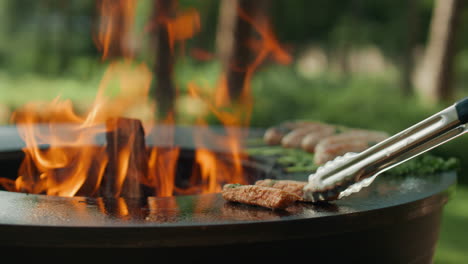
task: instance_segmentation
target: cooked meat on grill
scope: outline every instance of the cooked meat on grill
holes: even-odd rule
[[[253,185],[227,184],[223,186],[222,196],[225,200],[233,202],[237,202],[245,204],[255,205],[265,207],[273,209],[284,209],[298,200],[302,198],[291,193],[276,188]]]
[[[315,148],[319,141],[327,137],[332,135],[337,134],[343,129],[341,128],[330,126],[324,126],[323,129],[316,131],[311,132],[306,135],[305,136],[302,140],[300,144],[300,147],[304,150],[311,153],[315,152]]]
[[[307,182],[305,181],[283,180],[264,179],[266,180],[260,180],[255,182],[255,185],[260,186],[269,187],[283,190],[284,191],[294,194],[300,197],[299,201],[304,201],[303,196],[303,189]]]
[[[335,157],[343,155],[349,152],[361,152],[373,145],[387,138],[388,138],[388,134],[383,132],[376,131],[356,130],[351,130],[344,133],[327,137],[323,139],[319,142],[315,148],[315,152],[314,161],[317,164],[323,164],[328,161],[334,159]]]
[[[331,133],[335,130],[333,126],[321,123],[315,123],[302,127],[296,128],[291,131],[284,136],[281,141],[281,145],[284,147],[291,148],[300,148],[303,140],[308,134],[315,133],[319,133],[329,131]]]
[[[284,136],[293,130],[298,128],[305,127],[310,125],[317,124],[317,122],[307,121],[287,121],[289,122],[284,122],[276,126],[270,128],[265,131],[264,136],[264,142],[270,145],[277,145],[281,144],[281,141]]]

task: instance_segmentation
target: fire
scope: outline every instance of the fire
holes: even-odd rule
[[[208,188],[209,192],[221,190],[221,183],[234,182],[244,184],[242,160],[243,159],[242,144],[242,139],[247,135],[240,135],[238,128],[248,126],[250,119],[253,103],[250,84],[254,73],[263,62],[270,56],[280,63],[287,64],[291,62],[291,58],[279,44],[274,35],[270,25],[264,17],[258,20],[254,20],[245,12],[239,8],[238,13],[240,18],[243,19],[253,26],[259,35],[259,39],[253,39],[249,42],[256,45],[252,47],[258,52],[252,63],[248,65],[246,69],[240,69],[246,72],[241,90],[242,92],[238,100],[231,98],[228,91],[229,89],[225,72],[221,77],[215,90],[214,100],[210,100],[211,97],[205,97],[201,95],[199,91],[208,89],[200,89],[194,82],[188,83],[188,89],[191,96],[202,99],[208,106],[211,111],[224,126],[226,131],[226,137],[222,140],[230,151],[231,159],[231,168],[225,168],[226,165],[220,157],[207,149],[201,148],[196,152],[196,158],[201,167],[202,175],[202,179],[208,182]],[[223,179],[218,175],[224,175],[228,172],[229,176]],[[199,121],[199,124],[206,125],[203,121]]]
[[[83,187],[94,193],[99,189],[108,161],[109,156],[105,148],[95,146],[95,140],[100,134],[116,130],[116,125],[111,122],[106,126],[102,125],[115,117],[125,116],[126,112],[142,103],[141,98],[147,97],[151,75],[148,69],[143,65],[134,66],[128,62],[111,64],[105,73],[100,85],[95,101],[89,111],[83,116],[78,115],[74,110],[71,102],[67,100],[62,101],[58,98],[49,103],[38,104],[34,103],[28,104],[13,114],[12,119],[18,126],[19,132],[27,146],[23,149],[26,155],[19,172],[15,187],[18,190],[30,193],[45,193],[49,195],[74,196]],[[117,172],[117,189],[121,189],[124,180],[123,176],[127,174],[130,147],[126,145],[118,155],[119,165]],[[119,96],[111,97],[107,92],[117,83],[120,89]],[[84,184],[92,182],[93,187]],[[46,143],[49,148],[43,148]]]
[[[160,15],[153,21],[150,22],[146,27],[145,31],[150,32],[154,31],[159,24],[166,28],[168,36],[168,42],[170,50],[173,54],[175,45],[177,42],[182,44],[182,48],[185,41],[191,38],[200,31],[201,24],[200,23],[200,17],[199,12],[193,9],[188,9],[190,10],[181,11],[177,13],[174,17],[169,17],[166,10],[162,11]],[[160,9],[166,9],[163,7],[159,6]]]
[[[170,146],[165,148],[153,148],[149,157],[149,167],[146,184],[147,185],[155,189],[157,196],[163,196],[161,197],[171,196],[174,194],[176,169],[177,162],[180,150],[177,146]],[[173,115],[169,115],[164,122],[167,128],[163,130],[159,136],[166,142],[174,142],[174,127],[170,125],[174,123]]]
[[[103,59],[107,59],[109,57],[122,55],[125,57],[132,57],[133,53],[132,40],[132,30],[137,0],[97,0],[97,8],[100,15],[100,27],[96,39],[96,45],[101,50]]]
[[[190,55],[194,58],[200,61],[209,61],[214,59],[215,57],[215,55],[205,50],[198,48],[192,48],[190,52]]]
[[[196,147],[192,174],[188,179],[190,186],[176,186],[177,165],[181,151],[174,141],[176,113],[171,112],[158,123],[154,114],[157,107],[149,95],[154,73],[145,63],[138,63],[133,59],[135,51],[132,45],[134,20],[137,0],[100,0],[97,7],[101,17],[99,30],[96,36],[96,42],[104,60],[111,60],[100,82],[94,102],[85,113],[77,114],[71,101],[58,98],[50,102],[34,103],[27,104],[13,114],[12,119],[25,143],[24,151],[25,157],[15,181],[0,179],[0,183],[7,190],[31,193],[64,196],[82,195],[100,197],[139,197],[150,189],[155,196],[165,197],[177,194],[189,194],[219,192],[225,183],[246,183],[242,164],[244,157],[242,140],[247,136],[238,129],[249,125],[253,104],[250,85],[253,75],[268,57],[280,63],[288,63],[292,60],[276,39],[270,25],[266,19],[253,19],[242,10],[238,10],[239,18],[250,23],[258,35],[246,43],[256,55],[246,68],[239,98],[230,98],[227,78],[228,72],[223,73],[215,87],[201,87],[191,81],[187,85],[189,95],[202,101],[223,126],[224,133],[218,134],[211,130],[205,116],[199,116],[196,124],[199,129],[194,132],[193,137]],[[166,14],[147,24],[145,32],[150,35],[158,25],[165,27],[168,35],[168,46],[172,54],[177,44],[183,48],[184,42],[200,32],[200,15],[196,10],[191,9],[184,11],[177,11],[174,15]],[[163,147],[148,147],[145,142],[149,135],[145,134],[144,127],[151,127],[158,131],[156,136],[168,144]],[[132,115],[133,110],[143,107],[153,114],[144,119],[145,125]],[[206,61],[215,58],[211,53],[192,49],[192,53]],[[121,200],[117,200],[120,216],[128,215],[127,205]],[[222,150],[214,151],[210,143],[222,146]],[[105,145],[98,140],[104,136],[106,140]],[[210,95],[200,91],[214,91]]]

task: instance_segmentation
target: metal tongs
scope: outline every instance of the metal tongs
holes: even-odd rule
[[[304,188],[304,198],[312,202],[336,200],[346,196],[352,193],[360,191],[364,187],[370,185],[377,175],[406,161],[466,133],[468,130],[467,124],[468,120],[468,97],[459,101],[453,105],[402,131],[360,153],[348,153],[343,156],[338,157],[318,168],[316,172],[310,175],[308,184]]]

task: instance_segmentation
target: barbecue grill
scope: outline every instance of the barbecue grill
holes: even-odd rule
[[[193,260],[200,259],[221,261],[231,256],[249,258],[256,257],[266,260],[273,260],[283,257],[290,259],[308,258],[312,261],[374,262],[403,263],[430,263],[436,246],[443,207],[448,200],[456,182],[456,172],[446,172],[424,177],[380,177],[368,188],[336,202],[319,204],[299,203],[285,210],[274,210],[225,202],[219,193],[165,197],[143,197],[138,199],[90,197],[75,197],[71,198],[0,191],[0,244],[4,247],[47,247],[59,252],[61,248],[144,248],[154,257],[175,256],[179,259]],[[22,155],[22,143],[14,127],[1,127],[0,132],[0,163],[3,177],[15,178]],[[307,175],[298,173],[292,174],[276,171],[262,161],[253,158],[244,164],[251,181],[261,178],[275,177],[281,179],[305,180]],[[183,173],[185,167],[190,166],[192,143],[189,139],[196,127],[176,127],[175,140],[180,144],[184,158],[178,163],[178,169]],[[222,155],[222,146],[211,146]],[[250,136],[262,131],[250,129]],[[163,142],[148,142],[154,146]]]

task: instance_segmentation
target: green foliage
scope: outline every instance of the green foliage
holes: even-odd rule
[[[268,157],[279,165],[280,168],[289,173],[297,172],[312,173],[318,168],[318,165],[314,164],[314,154],[297,149],[286,148],[279,146],[258,146],[246,149],[248,154],[254,157]],[[454,171],[458,171],[460,167],[459,161],[455,158],[447,158],[447,159],[428,154],[423,154],[385,172],[385,175],[394,177],[415,176],[425,177],[439,172]]]
[[[255,147],[251,147],[247,149],[247,153],[251,156],[255,158],[255,157],[268,158],[272,161],[279,165],[281,169],[288,173],[301,172],[307,172],[311,173],[315,171],[318,167],[313,161],[314,155],[298,149],[284,148],[280,146],[259,146]]]
[[[415,158],[389,170],[384,174],[391,176],[402,176],[411,175],[416,176],[420,175],[423,176],[428,175],[432,175],[439,172],[450,171],[456,171],[459,169],[460,165],[458,160],[454,158],[445,159],[431,155],[426,154]]]
[[[464,186],[457,186],[455,195],[448,203],[445,207],[444,210],[438,244],[435,256],[434,263],[439,264],[452,264],[465,263],[468,259],[468,253],[466,249],[468,248],[468,239],[466,239],[466,234],[468,234],[468,225],[466,224],[468,220],[468,209],[467,205],[468,197],[468,187]]]
[[[314,78],[306,78],[297,71],[294,64],[287,66],[267,66],[260,69],[253,79],[254,106],[250,126],[263,128],[275,125],[283,121],[298,119],[316,120],[351,127],[385,131],[392,135],[426,118],[453,103],[430,105],[425,104],[414,96],[403,96],[400,91],[397,73],[389,71],[382,75],[354,74],[348,78],[344,78],[331,72],[325,73]],[[202,84],[213,90],[221,72],[218,63],[208,63],[200,64],[186,59],[177,66],[178,85],[182,95],[185,91],[186,83],[192,81]],[[447,159],[453,157],[460,160],[460,175],[468,174],[468,161],[466,157],[466,146],[468,146],[468,137],[461,137],[431,151],[434,155]],[[461,183],[468,183],[468,178],[460,178]],[[468,94],[461,92],[457,98],[461,98]],[[216,119],[212,117],[211,122],[215,123]]]
[[[394,133],[422,119],[437,110],[440,106],[425,107],[415,97],[403,97],[398,87],[397,78],[391,73],[385,76],[361,75],[354,75],[348,79],[342,79],[332,74],[325,74],[313,79],[307,79],[302,76],[291,67],[287,68],[274,66],[263,71],[257,75],[255,90],[256,105],[252,121],[253,125],[268,126],[285,120],[296,119],[314,119],[354,127],[382,130]]]

